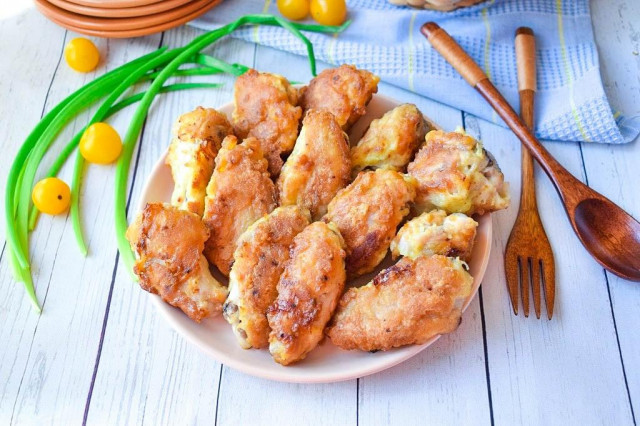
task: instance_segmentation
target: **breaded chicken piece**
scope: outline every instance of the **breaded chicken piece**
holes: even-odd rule
[[[219,283],[210,273],[206,259],[202,254],[209,232],[198,215],[166,204],[158,203],[148,203],[127,230],[126,236],[136,257],[134,272],[139,278],[140,286],[148,292],[159,295],[163,300],[171,305],[179,308],[194,321],[199,322],[203,319],[220,313],[227,294],[227,288]]]
[[[338,191],[349,183],[351,168],[348,137],[342,130],[331,113],[324,111],[311,110],[306,114],[301,131],[293,151],[287,160],[277,181],[280,205],[288,205],[297,204],[310,210],[313,220],[318,220],[326,213],[328,205]]]
[[[235,134],[240,138],[254,137],[259,140],[265,157],[269,163],[269,172],[276,177],[280,172],[283,162],[281,155],[288,153],[292,150],[298,133],[299,122],[302,115],[302,110],[298,105],[298,92],[283,76],[267,73],[261,73],[252,69],[237,78],[234,88],[234,98],[235,108],[232,115],[232,121]]]
[[[415,152],[423,141],[428,127],[427,123],[419,109],[414,104],[403,104],[385,113],[381,118],[372,121],[368,129],[357,145],[351,149],[352,165],[354,174],[367,167],[388,169],[402,171],[411,160]]]
[[[379,169],[375,171],[362,171],[351,184],[339,192],[329,205],[327,214],[322,220],[335,223],[345,241],[347,254],[346,268],[350,278],[372,271],[384,258],[398,226],[410,210],[410,204],[416,195],[412,178],[390,170]]]
[[[391,251],[394,259],[401,255],[413,258],[423,255],[428,256],[437,254],[452,257],[459,257],[467,262],[470,258],[476,234],[477,222],[463,213],[455,213],[448,215],[444,210],[432,210],[409,221],[403,225],[391,243]]]
[[[270,330],[266,315],[268,307],[277,299],[277,285],[289,256],[289,250],[295,236],[299,233],[310,223],[309,212],[296,206],[278,207],[272,212],[252,224],[239,238],[234,256],[235,260],[229,276],[229,295],[223,307],[223,315],[232,327],[240,346],[245,349],[267,347]]]
[[[336,68],[327,69],[323,71],[310,81],[309,85],[300,89],[300,104],[306,112],[312,109],[325,110],[332,113],[342,128],[346,131],[366,112],[365,108],[377,90],[377,85],[379,81],[379,77],[365,70],[360,70],[352,65],[342,65]]]
[[[194,110],[180,116],[174,125],[173,130],[174,137],[171,142],[165,163],[171,167],[174,183],[171,204],[202,216],[204,209],[204,201],[206,188],[213,171],[215,158],[224,138],[233,131],[231,126],[225,115],[213,109],[199,107]]]
[[[205,247],[205,255],[225,276],[229,275],[237,240],[250,225],[263,216],[271,212],[276,206],[276,190],[267,170],[268,165],[260,147],[260,142],[254,138],[247,138],[239,145],[236,136],[227,136],[216,158],[214,172],[208,185],[203,220],[211,233]]]
[[[507,208],[510,202],[508,186],[504,181],[504,177],[492,156],[485,150],[480,142],[461,131],[447,133],[439,130],[433,130],[427,134],[424,145],[418,152],[414,160],[408,166],[408,173],[418,181],[416,201],[416,210],[421,213],[436,208],[443,209],[449,213],[458,212],[469,215],[485,213]]]
[[[382,271],[368,284],[359,288],[351,288],[342,296],[336,313],[326,331],[333,344],[346,350],[359,349],[365,351],[387,350],[397,347],[412,344],[423,344],[436,335],[453,332],[460,324],[462,306],[471,293],[473,280],[461,260],[436,255],[430,257],[420,256],[414,260],[405,257],[393,266]]]
[[[345,255],[343,241],[339,233],[332,224],[328,225],[322,222],[315,222],[308,226],[294,238],[290,258],[277,285],[278,297],[269,309],[267,315],[271,332],[269,338],[269,349],[275,361],[283,365],[287,365],[305,358],[308,352],[315,348],[322,339],[325,326],[330,319],[342,294],[346,278],[344,264]]]

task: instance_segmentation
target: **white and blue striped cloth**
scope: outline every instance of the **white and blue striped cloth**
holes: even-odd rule
[[[347,0],[349,17],[353,22],[345,32],[337,36],[306,33],[313,44],[318,59],[332,64],[351,63],[376,73],[384,81],[500,124],[504,124],[484,101],[429,44],[418,30],[423,23],[432,20],[437,22],[452,35],[486,72],[512,105],[517,106],[518,98],[514,43],[515,30],[520,26],[530,26],[536,33],[538,80],[536,131],[540,138],[553,140],[622,143],[632,141],[640,132],[640,117],[628,117],[610,105],[604,92],[599,70],[598,55],[592,30],[588,0],[489,0],[476,6],[447,13],[393,6],[385,0]],[[274,0],[228,0],[191,24],[197,27],[212,29],[248,13],[278,13]],[[261,26],[242,29],[234,33],[235,37],[306,56],[304,44],[282,28]]]

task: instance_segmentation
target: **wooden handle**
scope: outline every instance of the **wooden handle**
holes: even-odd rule
[[[427,22],[421,28],[421,32],[429,41],[435,50],[439,52],[461,75],[470,85],[474,87],[482,80],[488,78],[484,72],[473,60],[455,41],[448,33],[433,22]]]
[[[516,60],[517,65],[518,87],[519,91],[530,90],[535,92],[537,88],[536,69],[536,50],[535,37],[533,32],[530,28],[524,27],[520,27],[516,32],[515,42]]]
[[[429,22],[422,26],[421,31],[438,52],[464,77],[467,82],[476,88],[541,165],[553,182],[563,201],[567,211],[573,211],[580,200],[581,193],[592,191],[567,171],[539,142],[502,95],[486,76],[479,67],[449,35],[435,23]]]
[[[535,37],[532,30],[525,27],[521,27],[516,31],[515,44],[517,71],[518,83],[520,99],[520,116],[528,128],[532,131],[534,130],[534,101],[536,86],[536,70]],[[521,173],[522,177],[521,188],[520,209],[524,210],[528,209],[537,210],[537,204],[535,191],[534,168],[533,160],[528,150],[523,146],[521,150],[521,162],[522,168]]]

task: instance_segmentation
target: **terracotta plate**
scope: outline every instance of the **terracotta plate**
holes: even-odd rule
[[[74,3],[70,0],[49,0],[49,2],[56,6],[67,11],[87,16],[111,18],[137,17],[150,15],[170,10],[192,1],[193,0],[169,0],[159,1],[155,3],[133,7],[117,8],[105,8],[100,5],[95,6],[87,6]]]
[[[135,7],[153,4],[156,3],[162,2],[165,0],[67,0],[73,3],[80,5],[89,6],[98,8],[120,8]]]
[[[237,343],[230,326],[222,317],[208,319],[199,324],[192,321],[181,311],[163,302],[157,295],[149,295],[161,315],[175,330],[210,356],[220,362],[251,375],[279,381],[302,383],[332,382],[352,379],[385,370],[416,355],[438,339],[438,335],[426,343],[373,353],[357,351],[345,351],[331,344],[327,338],[302,361],[289,367],[283,367],[272,360],[268,350],[243,350]],[[476,218],[479,224],[471,261],[469,262],[470,272],[474,278],[472,294],[465,303],[463,309],[467,307],[477,292],[488,263],[491,245],[492,225],[491,216],[487,214]],[[142,210],[146,202],[169,202],[174,185],[170,169],[165,163],[165,153],[158,161],[148,178],[139,202],[138,211]],[[367,108],[366,115],[359,120],[350,132],[351,140],[358,140],[373,119],[381,116],[387,111],[402,103],[380,95],[375,95]],[[346,285],[362,285],[372,278],[377,272],[393,263],[389,256],[373,273],[349,282]],[[230,103],[218,109],[230,117],[234,105]],[[227,279],[215,271],[216,278],[225,283]]]
[[[159,24],[146,27],[142,27],[128,30],[112,30],[108,28],[90,29],[81,27],[59,20],[58,17],[51,14],[39,5],[42,0],[35,0],[36,5],[45,16],[55,23],[72,31],[85,35],[109,38],[127,38],[143,36],[159,32],[176,27],[194,19],[210,10],[223,0],[208,0],[201,8],[179,18]]]
[[[42,13],[62,24],[90,30],[109,31],[124,31],[150,27],[174,21],[192,13],[200,9],[211,2],[213,0],[194,0],[171,10],[141,17],[117,18],[101,18],[86,16],[75,13],[69,12],[54,5],[45,0],[35,0],[36,4]]]

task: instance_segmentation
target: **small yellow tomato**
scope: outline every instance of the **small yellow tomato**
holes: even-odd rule
[[[346,20],[347,10],[345,0],[311,0],[310,9],[311,15],[314,20],[323,25],[340,25]]]
[[[74,38],[66,45],[64,52],[65,58],[69,66],[73,69],[80,72],[89,72],[93,70],[97,67],[100,57],[97,47],[89,40],[85,38]]]
[[[51,215],[56,215],[66,211],[70,203],[70,187],[63,181],[55,177],[51,177],[40,180],[34,187],[32,194],[33,203],[40,212]]]
[[[99,164],[109,164],[114,162],[119,156],[122,150],[122,142],[120,136],[113,127],[106,123],[100,122],[91,125],[86,129],[82,136],[79,144],[79,148],[82,156],[89,162]]]
[[[285,17],[291,20],[300,20],[305,18],[309,13],[309,0],[277,0],[277,6],[281,14]]]

